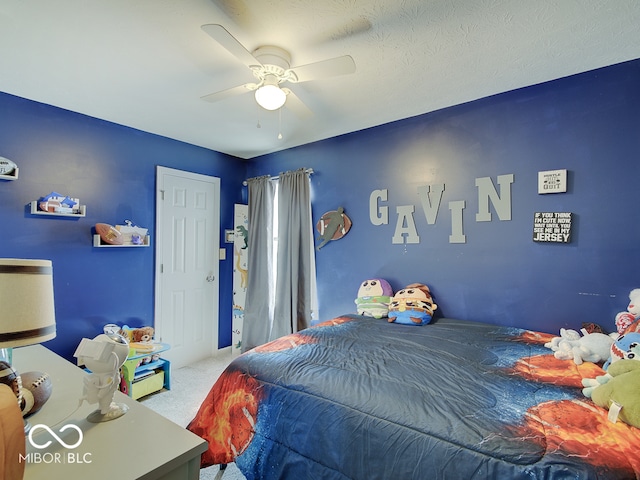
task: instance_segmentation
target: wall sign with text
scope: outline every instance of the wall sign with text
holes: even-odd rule
[[[571,239],[572,213],[564,212],[536,212],[534,216],[533,241],[540,242],[570,243]]]
[[[543,171],[538,173],[538,194],[561,193],[565,193],[567,190],[567,169],[560,169],[562,170]]]

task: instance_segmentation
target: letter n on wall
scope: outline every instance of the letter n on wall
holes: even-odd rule
[[[474,183],[478,189],[478,212],[476,215],[476,222],[492,221],[492,216],[489,207],[489,201],[490,199],[498,216],[501,221],[511,220],[511,185],[514,181],[514,174],[498,175],[497,180],[500,187],[500,193],[499,196],[490,177],[477,178]]]

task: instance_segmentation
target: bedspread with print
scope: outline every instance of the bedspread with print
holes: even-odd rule
[[[557,360],[543,344],[553,336],[532,331],[444,318],[423,327],[400,325],[357,315],[346,315],[256,348],[236,358],[217,381],[187,429],[209,441],[209,450],[202,455],[202,466],[235,462],[248,479],[477,479],[498,478],[521,479],[561,479],[640,478],[640,459],[636,449],[640,442],[640,430],[622,423],[609,423],[606,411],[581,395],[581,379],[604,374],[599,366],[588,362],[578,366],[571,361]]]

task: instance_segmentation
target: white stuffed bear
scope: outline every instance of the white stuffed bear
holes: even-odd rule
[[[545,347],[550,348],[554,353],[554,357],[563,360],[567,360],[572,359],[576,365],[580,365],[585,361],[596,363],[605,361],[609,358],[611,346],[614,340],[611,336],[601,333],[588,333],[585,329],[581,329],[584,336],[581,337],[579,332],[573,330],[561,328],[560,331],[560,337],[554,337],[551,342],[545,343]]]
[[[615,317],[615,322],[618,333],[623,334],[628,327],[634,322],[640,318],[640,288],[631,291],[629,295],[630,301],[625,312],[619,312]]]

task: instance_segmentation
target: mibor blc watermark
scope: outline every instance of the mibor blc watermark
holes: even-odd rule
[[[92,462],[91,453],[86,452],[82,453],[75,450],[83,443],[83,432],[77,425],[71,424],[66,424],[59,429],[58,434],[69,430],[73,430],[77,433],[77,437],[76,441],[72,443],[68,443],[49,427],[42,424],[38,424],[31,427],[28,436],[28,441],[33,448],[37,450],[43,450],[48,448],[55,440],[60,446],[64,447],[65,451],[45,452],[35,451],[24,454],[26,455],[19,454],[19,459],[20,463],[38,464],[89,464]],[[51,439],[47,436],[33,438],[39,430],[43,430],[49,433]],[[71,439],[75,439],[76,435],[72,434]]]

